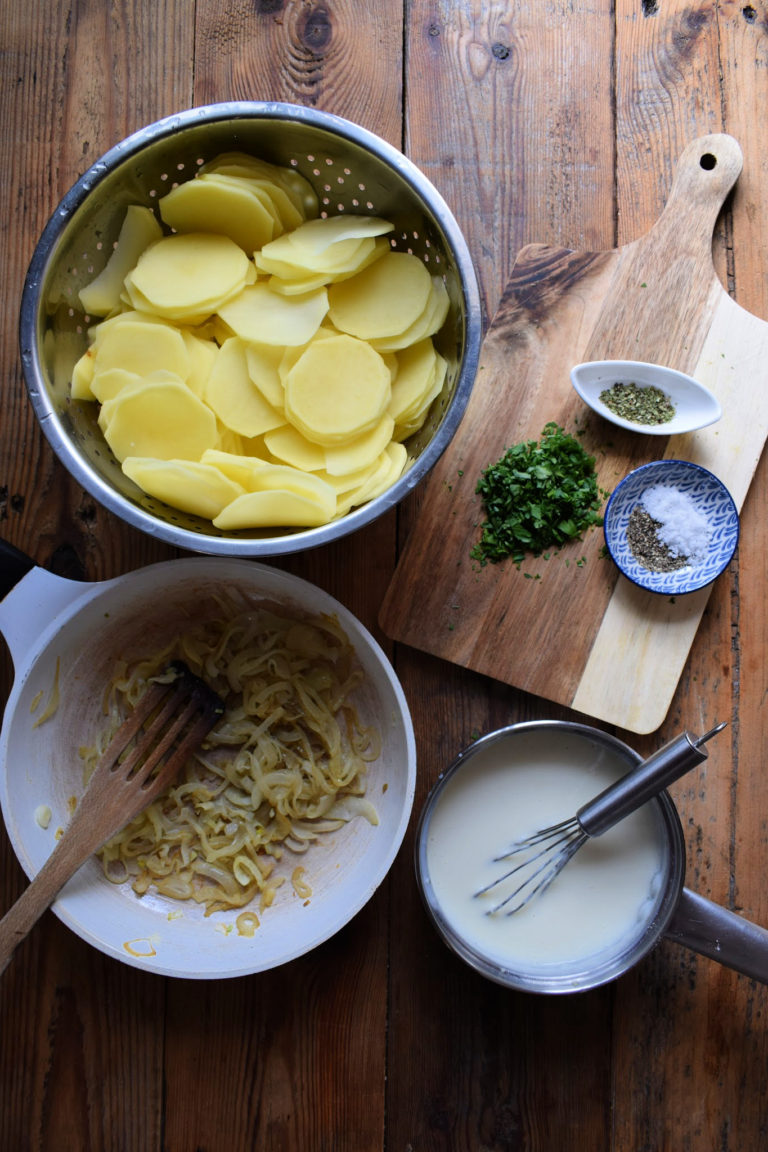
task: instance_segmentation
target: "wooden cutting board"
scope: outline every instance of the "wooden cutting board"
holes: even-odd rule
[[[654,732],[666,716],[711,589],[672,599],[643,591],[621,576],[604,552],[604,535],[599,528],[547,558],[531,559],[518,570],[510,561],[480,567],[469,558],[484,514],[474,489],[482,471],[515,442],[538,438],[548,420],[574,432],[596,459],[599,485],[609,493],[631,468],[660,456],[693,460],[720,476],[741,508],[768,433],[768,324],[740,308],[722,288],[712,262],[712,232],[722,205],[742,169],[742,153],[735,139],[719,133],[697,139],[681,155],[664,212],[646,236],[616,250],[586,253],[534,244],[522,250],[484,343],[476,383],[459,430],[427,480],[423,501],[381,609],[380,626],[392,638],[635,733]],[[719,397],[724,415],[718,423],[695,433],[667,438],[625,432],[590,412],[571,387],[569,371],[578,362],[601,359],[634,359],[662,363],[691,374]]]

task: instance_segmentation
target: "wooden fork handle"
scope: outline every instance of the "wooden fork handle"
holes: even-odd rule
[[[130,716],[121,726],[97,765],[66,830],[40,871],[0,922],[0,974],[5,970],[15,950],[67,882],[87,859],[159,795],[175,778],[190,754],[202,741],[224,709],[222,701],[184,666],[186,677],[174,688],[166,684],[158,684],[145,693]],[[128,747],[146,720],[150,721],[133,748]]]
[[[74,818],[67,834],[61,839],[46,862],[15,903],[0,921],[0,974],[5,970],[17,946],[26,936],[40,917],[51,905],[62,888],[78,869],[101,844],[94,845],[91,839],[83,836],[72,835]]]

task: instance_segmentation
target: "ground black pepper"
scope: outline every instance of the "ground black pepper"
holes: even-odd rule
[[[616,382],[611,388],[603,390],[600,394],[600,400],[616,415],[630,422],[647,425],[668,423],[675,415],[675,407],[668,395],[656,386],[639,386],[633,382],[628,383]]]
[[[642,505],[638,504],[630,514],[627,526],[627,539],[631,550],[636,560],[644,567],[655,572],[670,572],[685,567],[689,562],[689,557],[671,552],[669,547],[658,538],[658,533],[661,523],[653,518]]]

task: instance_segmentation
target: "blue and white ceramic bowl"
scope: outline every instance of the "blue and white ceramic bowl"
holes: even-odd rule
[[[739,536],[739,520],[737,508],[728,490],[714,474],[697,464],[680,460],[658,460],[639,467],[628,474],[612,493],[605,510],[604,529],[606,544],[612,558],[623,574],[640,587],[665,595],[678,595],[691,592],[708,585],[720,575],[729,563],[735,551]],[[669,572],[655,572],[641,563],[631,549],[627,535],[630,516],[648,488],[658,484],[673,487],[691,499],[697,509],[708,521],[710,531],[706,552],[702,559]]]

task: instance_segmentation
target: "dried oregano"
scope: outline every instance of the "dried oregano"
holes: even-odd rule
[[[666,423],[672,420],[676,411],[673,403],[668,395],[656,386],[639,386],[633,382],[616,382],[611,388],[601,391],[600,399],[614,414],[627,421],[648,426]]]

